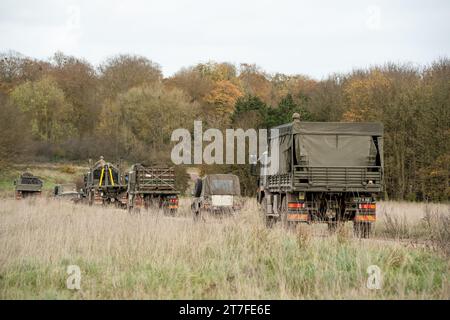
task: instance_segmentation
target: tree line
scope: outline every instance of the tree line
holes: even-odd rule
[[[388,64],[355,70],[346,74],[333,74],[321,81],[302,75],[269,74],[254,64],[239,64],[209,62],[183,68],[170,77],[163,77],[160,65],[144,57],[135,55],[117,55],[96,66],[83,59],[58,52],[48,60],[38,60],[13,52],[0,53],[0,170],[4,170],[13,162],[83,160],[103,155],[110,159],[123,159],[152,163],[168,162],[172,145],[170,139],[172,131],[177,128],[192,128],[194,120],[202,120],[205,128],[268,128],[290,121],[293,112],[299,112],[305,121],[379,121],[384,124],[385,136],[384,151],[385,161],[386,197],[393,199],[448,201],[450,193],[450,59],[442,58],[426,66],[416,66],[409,64]],[[203,172],[214,170],[236,172],[241,177],[244,193],[253,195],[255,183],[246,166],[215,166],[202,168]]]

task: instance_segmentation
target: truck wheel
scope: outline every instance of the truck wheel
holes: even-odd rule
[[[366,238],[370,238],[372,230],[371,231],[372,224],[371,222],[367,222],[363,224],[365,224],[364,232],[365,231],[364,237]]]
[[[354,222],[353,226],[354,228],[354,233],[356,237],[363,238],[369,238],[371,234],[371,227],[372,223],[368,222]]]
[[[193,214],[193,218],[195,222],[198,222],[200,220],[199,213],[198,211],[194,211]]]
[[[265,223],[266,227],[271,228],[276,224],[276,219],[272,216],[265,216]]]
[[[266,227],[271,228],[276,222],[276,221],[273,216],[268,216],[267,213],[267,198],[264,197],[259,205],[259,211],[262,217],[263,222],[264,222]]]
[[[282,224],[283,227],[287,229],[291,227],[292,227],[293,223],[287,220],[288,209],[287,208],[287,196],[284,196],[282,202],[281,201],[281,206],[279,210],[279,213]]]
[[[200,219],[200,209],[197,203],[195,202],[194,201],[191,205],[191,210],[193,214],[193,218],[195,222],[199,221]]]
[[[89,206],[92,206],[94,201],[94,196],[93,192],[90,191],[88,194],[88,202]]]
[[[203,221],[205,220],[204,216],[205,214],[204,210],[203,210],[199,208],[198,210],[194,211],[194,213],[193,217],[195,222],[198,222],[203,220]]]
[[[327,222],[328,231],[331,233],[335,233],[337,229],[337,221],[334,219],[332,219]]]

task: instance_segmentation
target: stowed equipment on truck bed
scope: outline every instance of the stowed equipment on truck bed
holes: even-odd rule
[[[330,229],[335,229],[337,222],[353,221],[355,233],[368,238],[372,224],[376,219],[376,201],[383,190],[383,126],[379,123],[347,123],[301,122],[298,114],[294,114],[293,122],[276,127],[279,135],[272,135],[269,140],[278,139],[279,153],[279,164],[277,172],[269,172],[267,167],[261,167],[257,197],[262,206],[267,225],[280,220],[286,225],[298,222],[327,222]]]
[[[89,205],[96,204],[108,204],[113,203],[120,207],[124,207],[126,204],[126,192],[127,186],[123,172],[120,170],[119,166],[117,166],[105,161],[101,156],[99,161],[98,161],[92,166],[84,177],[84,196],[87,198]]]
[[[31,196],[36,196],[41,195],[43,184],[42,180],[35,176],[29,172],[24,172],[14,181],[15,189],[15,196],[17,200]]]

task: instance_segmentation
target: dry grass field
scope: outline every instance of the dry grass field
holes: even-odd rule
[[[379,204],[379,220],[376,225],[374,238],[361,240],[353,237],[349,223],[330,236],[323,225],[301,226],[294,230],[287,231],[278,226],[266,230],[254,201],[248,199],[240,215],[221,219],[211,218],[196,224],[190,216],[188,199],[182,199],[181,208],[175,217],[168,217],[159,212],[148,210],[135,215],[119,209],[77,205],[43,198],[25,201],[3,200],[0,209],[0,299],[228,299],[450,299],[449,220],[449,205],[432,205],[388,202]],[[81,272],[81,290],[69,290],[66,286],[68,265],[79,265]],[[380,290],[371,290],[366,287],[369,265],[378,265],[382,273],[382,285]]]

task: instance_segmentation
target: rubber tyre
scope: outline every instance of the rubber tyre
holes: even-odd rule
[[[361,238],[370,238],[372,230],[372,223],[370,222],[354,222],[353,226],[354,228],[354,233],[356,237]]]

